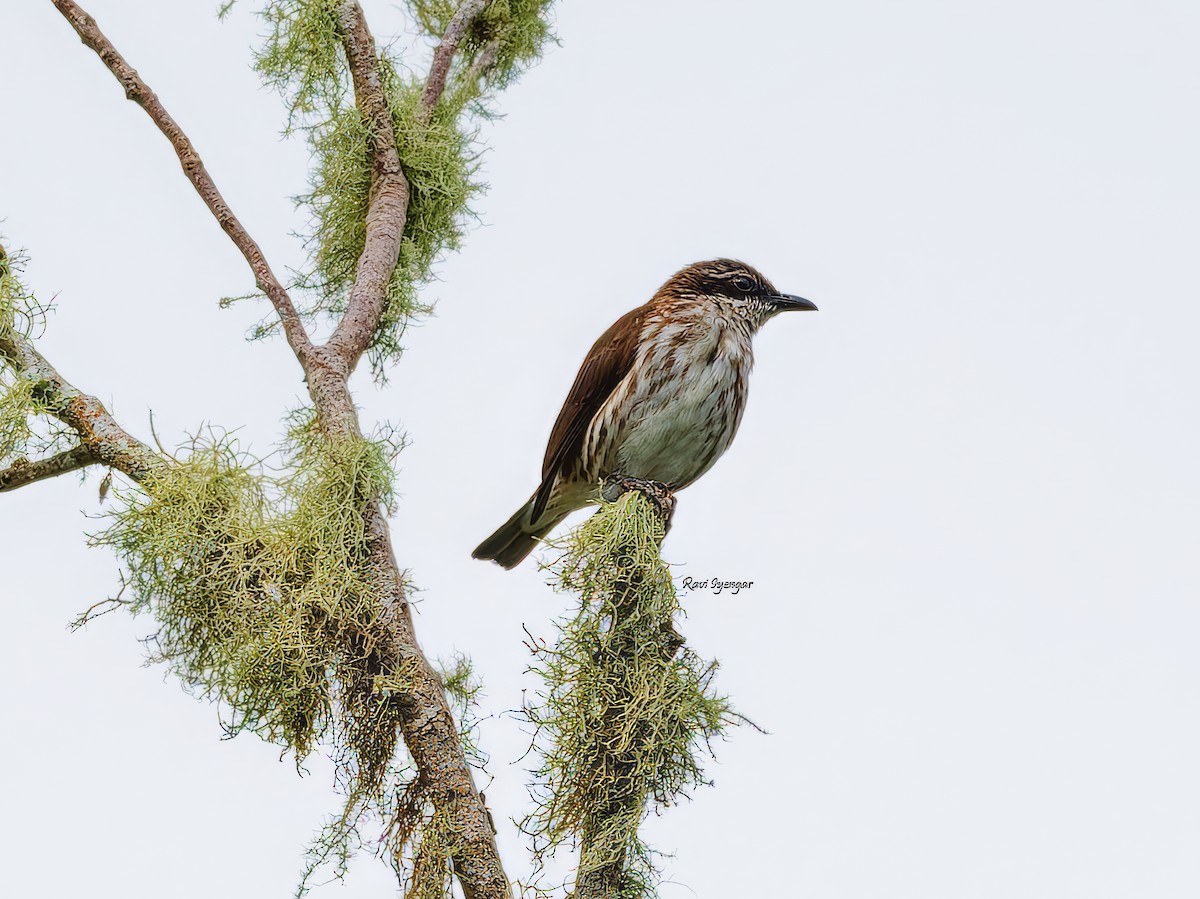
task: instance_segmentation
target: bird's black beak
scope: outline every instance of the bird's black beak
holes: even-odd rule
[[[817,311],[818,307],[811,301],[798,296],[786,294],[780,294],[769,298],[777,311]]]

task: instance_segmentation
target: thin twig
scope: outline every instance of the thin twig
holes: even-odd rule
[[[252,270],[258,286],[273,304],[279,316],[288,342],[298,359],[303,363],[312,349],[311,341],[287,291],[272,271],[261,249],[237,218],[218,190],[191,141],[163,105],[157,96],[102,32],[93,18],[72,0],[51,0],[79,35],[84,44],[94,51],[123,86],[127,98],[141,106],[171,143],[189,180],[223,229],[241,252]]]
[[[93,620],[109,613],[123,606],[127,607],[133,605],[133,600],[121,599],[128,585],[122,575],[122,587],[116,596],[103,599],[93,604],[70,623],[69,627],[71,631],[76,631],[84,627]],[[103,607],[102,611],[95,611]]]
[[[6,492],[45,479],[51,478],[87,467],[100,461],[88,446],[78,445],[72,448],[45,459],[33,461],[24,458],[15,460],[9,467],[0,471],[0,492]]]
[[[435,51],[432,63],[421,98],[421,113],[424,120],[428,119],[443,93],[454,56],[469,27],[488,5],[489,0],[465,0],[452,17],[440,42]]]

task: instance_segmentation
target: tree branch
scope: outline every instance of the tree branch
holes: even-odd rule
[[[443,681],[425,657],[417,641],[400,571],[393,553],[386,517],[376,502],[365,517],[372,540],[371,566],[385,600],[382,621],[391,636],[390,656],[393,670],[405,672],[412,686],[396,697],[403,712],[401,728],[405,744],[420,775],[428,780],[425,794],[445,818],[453,822],[454,838],[449,848],[450,860],[465,899],[511,899],[512,892],[499,855],[491,813],[477,788],[463,750],[458,724],[447,702]]]
[[[540,807],[528,820],[540,861],[568,838],[579,848],[577,877],[569,899],[608,899],[652,893],[650,851],[639,835],[639,828],[651,804],[670,805],[690,786],[702,781],[696,754],[700,746],[721,732],[715,720],[729,715],[727,704],[707,688],[715,664],[704,664],[688,650],[673,624],[680,607],[660,550],[675,507],[675,497],[664,484],[617,475],[603,482],[601,509],[573,534],[558,571],[559,586],[580,594],[581,605],[576,616],[559,624],[556,647],[533,646],[545,684],[539,704],[531,707],[531,721],[548,738],[540,747],[544,764],[538,772]],[[585,722],[578,713],[581,708],[588,710]]]
[[[93,457],[88,464],[101,463],[121,471],[137,482],[153,473],[164,469],[169,463],[151,448],[134,437],[121,427],[97,398],[84,393],[66,381],[50,363],[24,338],[11,331],[0,331],[0,357],[5,358],[23,378],[33,382],[37,395],[53,415],[73,429],[79,436],[82,445],[76,450],[89,452]]]
[[[205,171],[191,143],[151,91],[73,0],[52,1],[124,86],[128,97],[141,105],[173,144],[190,180],[250,264],[260,286],[276,307],[289,341],[306,374],[309,391],[323,430],[330,437],[361,437],[361,430],[347,378],[372,341],[385,308],[388,285],[397,264],[406,220],[410,188],[399,157],[391,115],[373,39],[358,1],[347,0],[338,8],[339,24],[358,108],[371,136],[369,146],[373,175],[365,225],[366,237],[345,313],[325,346],[313,346],[284,288],[276,280],[256,244],[236,220]],[[378,498],[368,500],[363,517],[371,545],[370,572],[380,594],[382,624],[387,630],[386,668],[403,672],[413,686],[399,695],[404,741],[421,775],[429,780],[429,799],[453,824],[452,865],[466,899],[511,899],[511,887],[502,867],[488,810],[475,784],[440,677],[423,655],[415,634],[401,570],[395,560],[387,520]],[[167,463],[125,433],[127,454],[103,454],[81,433],[84,444],[97,450],[103,461],[135,477]],[[91,399],[108,430],[116,426],[96,400]],[[440,55],[447,68],[461,34]],[[443,83],[431,93],[434,104],[444,87]],[[483,8],[476,0],[467,0],[466,6]]]
[[[444,91],[446,82],[453,59],[468,28],[488,4],[489,0],[465,0],[455,13],[435,51],[430,71],[427,78],[421,99],[422,112],[424,119],[428,119]]]
[[[347,0],[339,9],[339,23],[353,83],[356,102],[370,134],[373,175],[366,224],[366,240],[359,261],[346,312],[326,346],[351,371],[369,346],[385,308],[387,287],[396,265],[407,217],[409,186],[399,157],[391,115],[382,82],[374,43],[358,0]],[[452,61],[471,23],[486,7],[489,0],[465,0],[452,18],[436,51],[421,97],[419,115],[424,125],[443,93]]]
[[[352,371],[372,340],[385,307],[387,288],[399,258],[400,246],[407,219],[409,185],[401,166],[391,115],[381,75],[374,41],[358,0],[349,0],[339,7],[338,16],[342,40],[352,78],[356,104],[367,128],[372,166],[372,181],[365,226],[365,244],[359,259],[346,311],[326,346],[341,362],[347,372]]]
[[[28,484],[78,470],[99,462],[93,451],[81,444],[49,458],[33,461],[23,458],[15,460],[9,467],[0,471],[0,492],[11,491]]]
[[[371,569],[384,601],[384,621],[392,638],[391,663],[398,670],[411,670],[412,688],[401,696],[403,738],[417,768],[429,780],[428,794],[432,802],[453,821],[456,836],[451,853],[453,868],[466,899],[509,899],[512,890],[501,863],[490,814],[474,782],[440,677],[426,659],[417,640],[399,566],[395,558],[386,517],[377,499],[369,504],[364,519],[371,542]],[[370,344],[385,308],[387,287],[396,266],[407,217],[409,186],[401,165],[391,115],[373,39],[358,1],[348,0],[339,7],[339,23],[358,108],[368,128],[373,175],[366,221],[366,237],[346,311],[327,344],[317,351],[323,363],[321,370],[310,372],[309,389],[325,425],[331,432],[360,430],[346,379]]]
[[[287,341],[303,365],[312,348],[311,342],[287,291],[272,271],[260,248],[234,214],[218,190],[191,141],[167,111],[157,96],[120,54],[99,28],[95,20],[72,0],[51,0],[79,35],[83,43],[95,52],[123,86],[127,98],[141,106],[171,143],[189,180],[223,229],[245,258],[255,277],[257,285],[273,304],[280,318]]]

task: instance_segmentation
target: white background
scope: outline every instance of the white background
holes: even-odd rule
[[[815,299],[821,312],[777,319],[759,336],[751,403],[735,446],[708,476],[684,494],[665,552],[680,576],[754,580],[740,596],[692,593],[682,629],[697,652],[722,659],[720,684],[770,736],[744,728],[719,747],[712,788],[646,825],[653,844],[666,851],[664,897],[1173,899],[1200,895],[1200,643],[1198,353],[1200,7],[1188,2],[562,3],[558,47],[500,101],[506,119],[484,128],[486,194],[464,252],[439,265],[437,316],[407,334],[408,351],[384,391],[357,379],[365,420],[396,419],[414,441],[400,459],[396,552],[421,587],[418,629],[431,656],[467,651],[487,678],[482,737],[495,781],[487,786],[511,876],[527,872],[526,847],[507,819],[525,812],[522,729],[506,712],[532,687],[521,624],[543,634],[566,605],[532,563],[508,573],[468,555],[535,487],[546,435],[582,356],[598,333],[686,262],[723,254],[755,263],[782,289]],[[251,736],[223,742],[215,711],[141,663],[150,622],[113,615],[72,636],[65,623],[117,585],[115,560],[84,545],[98,507],[95,473],[84,488],[73,475],[0,497],[1,890],[8,896],[288,897],[308,838],[335,801],[319,759],[306,779]],[[103,398],[134,433],[176,442],[211,421],[265,452],[304,390],[285,345],[241,340],[265,308],[217,309],[217,298],[253,287],[245,266],[186,182],[168,145],[48,3],[6,2],[0,32],[0,215],[7,244],[30,251],[29,283],[59,306],[41,347],[70,380]],[[253,3],[219,26],[211,3],[90,1],[88,9],[190,133],[227,198],[281,272],[303,258],[289,232],[305,225],[287,198],[304,190],[304,147],[280,142],[281,106],[249,69]],[[392,895],[391,871],[364,856],[344,887],[322,886],[318,898]],[[365,4],[377,35],[405,32],[396,8]]]

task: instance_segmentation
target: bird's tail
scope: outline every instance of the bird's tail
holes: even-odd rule
[[[479,545],[472,554],[473,558],[484,560],[493,560],[506,569],[512,569],[527,557],[541,540],[563,520],[568,513],[547,509],[536,523],[531,521],[534,499],[532,498],[493,534]]]

